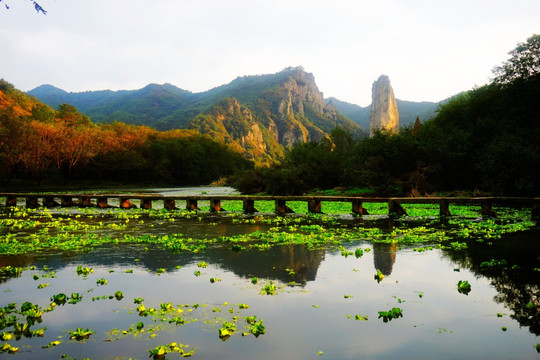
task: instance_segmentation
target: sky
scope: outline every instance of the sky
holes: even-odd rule
[[[363,106],[371,104],[371,84],[382,74],[389,75],[396,98],[411,101],[438,101],[489,82],[493,68],[509,58],[508,52],[534,34],[540,33],[540,0],[532,0],[221,0],[37,0],[48,15],[38,14],[29,0],[0,0],[0,76],[25,92],[43,84],[50,84],[68,91],[139,89],[150,83],[168,83],[193,92],[201,92],[230,82],[239,76],[276,73],[290,66],[301,66],[313,75],[323,95]]]

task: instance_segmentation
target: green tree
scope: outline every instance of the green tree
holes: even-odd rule
[[[525,43],[519,43],[517,47],[508,54],[512,56],[507,61],[500,66],[496,67],[493,71],[495,75],[494,82],[504,86],[518,79],[526,80],[540,74],[540,35],[534,35],[529,37]]]

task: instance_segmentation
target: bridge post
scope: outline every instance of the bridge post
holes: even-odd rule
[[[317,199],[312,199],[308,200],[308,212],[311,213],[322,213],[322,208],[321,201]]]
[[[187,199],[186,202],[186,208],[188,211],[199,210],[197,200],[193,199]]]
[[[540,221],[540,198],[534,198],[531,205],[531,216],[532,220],[539,221]]]
[[[403,216],[407,216],[407,214],[404,208],[396,201],[391,199],[388,203],[389,215],[390,216],[396,216],[398,217]]]
[[[490,199],[486,199],[481,202],[481,214],[482,216],[491,217],[496,217],[496,213],[495,212],[492,208],[492,202]]]
[[[38,196],[36,196],[30,195],[26,197],[26,207],[29,208],[35,208],[39,207],[38,198]]]
[[[91,203],[91,198],[87,196],[81,196],[79,200],[78,206],[85,207],[90,207],[94,204]]]
[[[108,198],[106,197],[99,197],[97,200],[97,206],[100,208],[108,208],[109,206],[108,202]]]
[[[17,197],[12,195],[6,197],[6,207],[16,207],[17,205]]]
[[[244,213],[248,214],[258,212],[258,211],[254,206],[254,200],[250,199],[244,199],[243,202],[243,209]]]
[[[280,215],[282,215],[286,213],[294,213],[291,208],[286,205],[286,200],[281,199],[277,199],[276,201],[275,199],[275,212]]]
[[[74,206],[73,200],[72,196],[62,196],[61,199],[61,206],[64,207],[69,207]]]
[[[363,203],[361,200],[355,199],[353,200],[352,201],[352,210],[353,214],[362,215],[369,215],[368,211],[367,210],[363,208]]]
[[[447,199],[441,199],[439,202],[439,211],[440,209],[439,215],[440,217],[451,216],[451,214],[449,210],[449,203]]]
[[[56,207],[60,206],[60,204],[54,200],[54,196],[45,196],[43,199],[43,203],[45,207],[49,208]]]
[[[152,199],[150,199],[142,198],[141,200],[140,198],[141,209],[149,210],[152,209]]]
[[[222,211],[221,204],[221,200],[219,199],[211,199],[210,202],[210,208],[211,212],[217,212]]]
[[[123,209],[130,209],[138,207],[132,202],[131,202],[129,198],[121,197],[120,198],[120,208]]]
[[[175,201],[176,200],[172,199],[165,198],[163,201],[163,205],[164,209],[171,210],[176,210],[177,208],[175,205]]]

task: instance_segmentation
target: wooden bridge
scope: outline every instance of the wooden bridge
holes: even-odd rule
[[[6,198],[5,205],[8,207],[17,206],[19,198],[25,199],[25,204],[27,208],[48,207],[92,207],[105,208],[114,207],[108,203],[112,199],[117,199],[121,209],[129,209],[137,207],[132,200],[138,200],[141,209],[153,209],[153,202],[162,202],[165,209],[172,210],[178,209],[176,205],[178,201],[185,201],[187,210],[198,210],[198,201],[205,201],[210,203],[210,212],[222,211],[221,202],[234,200],[243,202],[243,212],[248,213],[256,213],[255,201],[275,201],[275,213],[284,214],[293,212],[286,204],[290,201],[307,202],[309,213],[322,213],[322,202],[351,202],[351,213],[358,215],[369,215],[363,207],[363,203],[387,203],[389,216],[400,216],[407,215],[406,211],[402,205],[409,204],[439,204],[439,216],[450,216],[450,204],[469,205],[480,205],[482,216],[496,216],[493,206],[518,207],[527,207],[531,209],[532,219],[540,219],[540,198],[510,197],[374,197],[313,196],[261,196],[239,195],[201,195],[167,196],[155,194],[58,194],[46,193],[42,194],[22,193],[0,193],[0,198]]]

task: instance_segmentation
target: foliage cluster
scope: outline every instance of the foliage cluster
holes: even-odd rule
[[[174,130],[162,132],[144,126],[128,125],[119,122],[97,125],[71,105],[63,104],[55,110],[34,100],[0,79],[0,174],[3,186],[13,179],[33,179],[39,182],[46,178],[49,182],[63,183],[79,179],[94,181],[104,180],[125,183],[143,183],[147,182],[180,185],[206,184],[233,173],[237,170],[250,168],[251,163],[240,154],[229,149],[226,145],[217,142],[192,130]]]

